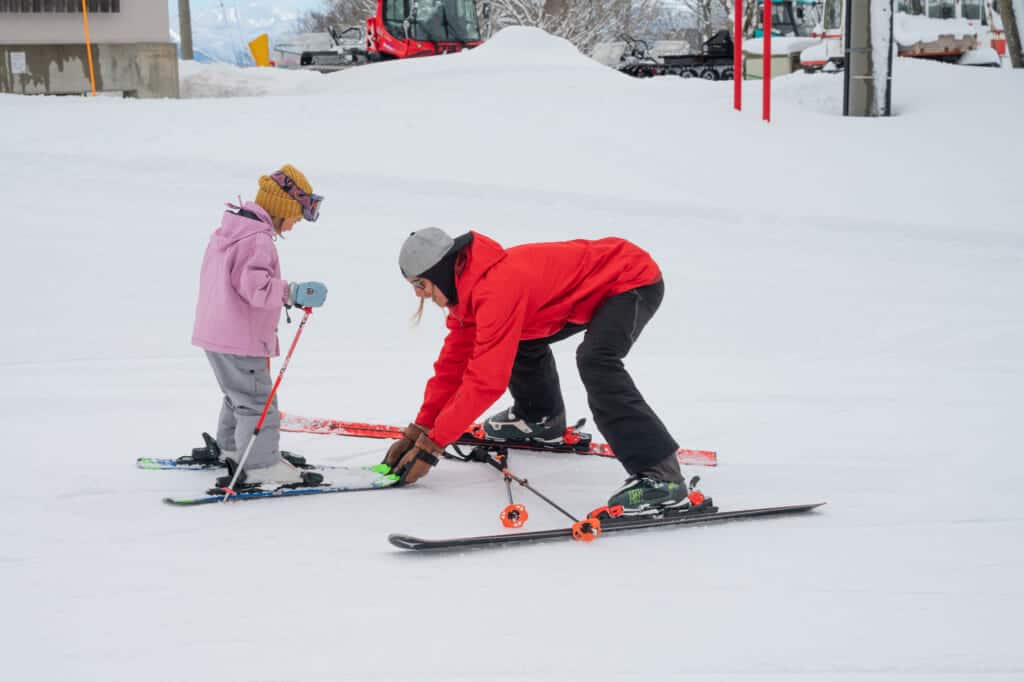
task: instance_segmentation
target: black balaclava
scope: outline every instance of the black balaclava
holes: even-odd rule
[[[467,247],[472,241],[473,237],[472,233],[467,233],[454,239],[452,249],[434,265],[424,272],[417,276],[429,280],[447,297],[450,306],[457,304],[458,300],[455,282],[456,273],[455,268],[456,261],[461,251]]]

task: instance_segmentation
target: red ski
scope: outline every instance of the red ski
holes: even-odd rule
[[[592,442],[590,434],[579,431],[580,424],[567,428],[564,441],[558,444],[527,442],[503,442],[486,439],[481,424],[474,424],[469,431],[457,440],[457,444],[466,446],[497,445],[523,450],[569,453],[610,457],[615,456],[608,444]],[[281,413],[281,431],[380,439],[399,439],[405,428],[400,426],[303,417],[296,415]],[[708,466],[717,466],[717,455],[715,451],[682,448],[677,451],[677,456],[681,464]]]

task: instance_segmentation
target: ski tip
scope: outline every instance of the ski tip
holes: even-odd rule
[[[388,541],[394,546],[403,549],[411,549],[413,550],[421,548],[425,543],[422,539],[403,534],[388,534]]]

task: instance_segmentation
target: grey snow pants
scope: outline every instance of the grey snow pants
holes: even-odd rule
[[[237,451],[235,457],[240,459],[252,436],[259,418],[273,385],[266,358],[205,351],[223,395],[216,437],[222,450]],[[246,469],[262,468],[275,464],[279,459],[280,417],[275,396],[253,447],[246,462]]]

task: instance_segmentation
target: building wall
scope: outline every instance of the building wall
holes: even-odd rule
[[[83,20],[81,12],[9,12],[15,3],[9,1],[0,7],[0,33],[0,93],[65,95],[91,92],[89,57],[91,52],[96,92],[117,93],[135,97],[179,97],[177,47],[170,40],[167,0],[120,0],[118,12],[90,11],[88,17],[91,51],[86,51]]]
[[[179,94],[178,62],[176,45],[169,42],[157,43],[109,44],[92,45],[93,67],[97,92],[116,93],[138,98],[177,98]],[[91,93],[88,58],[84,44],[60,45],[0,45],[0,93],[62,95]],[[15,73],[12,64],[16,61],[25,68],[19,73]]]
[[[126,43],[165,43],[170,41],[168,8],[166,0],[121,0],[119,13],[90,12],[88,18],[90,37],[93,43],[121,44]],[[84,43],[83,19],[81,13],[50,12],[38,13],[2,12],[0,16],[0,44],[61,44]]]

